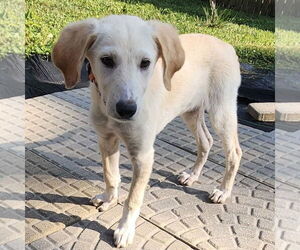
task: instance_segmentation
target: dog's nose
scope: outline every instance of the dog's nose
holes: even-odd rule
[[[132,117],[136,112],[137,108],[137,106],[135,102],[131,100],[120,100],[116,105],[116,110],[120,117],[124,119],[128,119]]]

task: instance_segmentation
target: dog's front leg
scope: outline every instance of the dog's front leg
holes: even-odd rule
[[[135,223],[139,215],[143,200],[144,194],[146,188],[151,174],[154,157],[154,150],[152,146],[151,148],[142,152],[134,153],[130,152],[131,156],[133,168],[133,177],[132,182],[127,200],[125,202],[124,206],[122,219],[119,223],[118,227],[114,233],[114,239],[116,247],[126,247],[127,245],[132,243],[134,237],[135,231]]]
[[[95,196],[91,201],[95,206],[97,206],[100,211],[104,211],[117,204],[118,196],[118,186],[120,182],[119,165],[119,158],[120,154],[119,149],[119,139],[114,135],[110,134],[108,135],[99,137],[99,145],[102,157],[103,168],[104,176],[104,180],[106,185],[106,189],[104,193]]]

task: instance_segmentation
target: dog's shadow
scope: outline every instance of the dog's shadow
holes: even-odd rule
[[[60,212],[50,211],[45,209],[46,205],[42,208],[34,208],[26,206],[25,209],[25,219],[36,219],[40,221],[48,221],[54,223],[63,223],[65,228],[72,226],[73,227],[79,227],[84,230],[88,229],[96,231],[100,234],[99,242],[103,241],[107,243],[110,247],[114,248],[113,237],[113,230],[102,225],[100,221],[96,219],[97,220],[83,219],[76,215],[71,215],[64,212]],[[67,203],[81,205],[92,205],[89,198],[85,197],[68,196],[68,197],[62,195],[54,194],[44,194],[28,192],[26,194],[26,201],[34,200],[38,200],[42,199],[50,203]]]
[[[211,204],[215,204],[209,199],[209,195],[210,195],[208,191],[195,188],[194,188],[190,186],[181,185],[178,180],[177,175],[173,175],[173,176],[166,178],[166,180],[159,183],[158,184],[159,187],[165,189],[174,189],[179,191],[178,195],[182,195],[179,193],[185,194],[192,195],[198,199],[202,202]]]

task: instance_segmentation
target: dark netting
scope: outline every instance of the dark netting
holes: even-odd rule
[[[24,60],[21,56],[17,55],[10,54],[0,59],[0,99],[12,97],[17,96],[24,95],[24,73],[25,75],[24,68]]]
[[[39,56],[33,56],[26,59],[25,66],[26,71],[25,80],[25,97],[30,98],[47,94],[60,91],[65,91],[63,75],[54,65],[50,60],[46,60]],[[85,61],[81,72],[81,81],[77,84],[75,88],[81,88],[89,86],[88,78],[88,74],[86,69],[86,65],[87,61]]]

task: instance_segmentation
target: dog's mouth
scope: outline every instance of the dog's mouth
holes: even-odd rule
[[[128,118],[124,118],[111,116],[109,115],[110,118],[115,121],[121,123],[126,123],[134,121],[134,117]]]
[[[119,123],[129,123],[135,121],[138,114],[138,112],[139,114],[138,109],[135,114],[133,116],[129,117],[123,117],[119,116],[116,112],[111,113],[107,113],[108,116],[113,120]]]

